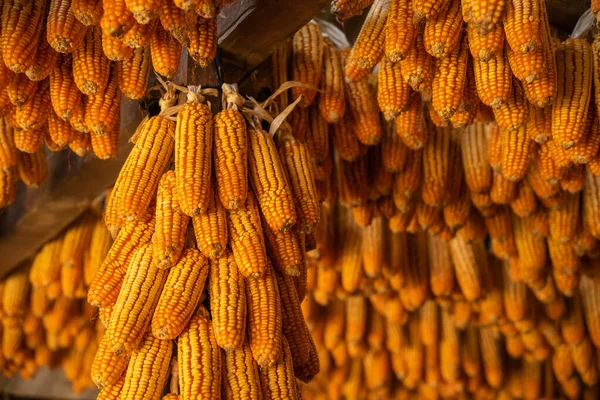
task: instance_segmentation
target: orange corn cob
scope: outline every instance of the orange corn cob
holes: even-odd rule
[[[344,66],[344,72],[346,77],[353,81],[359,81],[366,77],[373,67],[378,64],[384,54],[385,40],[385,29],[390,7],[389,1],[385,0],[375,0],[368,14],[352,49]]]
[[[367,81],[363,80],[358,82],[352,82],[345,79],[345,86],[346,96],[353,118],[355,134],[362,144],[371,145],[377,144],[381,136],[381,130],[376,101]],[[347,55],[347,51],[342,51],[340,55],[343,65],[346,65]]]
[[[129,47],[133,49],[150,46],[151,38],[155,29],[158,24],[158,20],[154,20],[147,24],[143,25],[136,22],[133,24],[132,28],[128,30],[125,34],[122,39],[123,43]]]
[[[35,187],[39,187],[46,180],[48,172],[45,155],[43,148],[39,148],[35,153],[25,153],[23,152],[19,153],[19,157],[18,170],[20,179],[28,186]]]
[[[117,74],[118,76],[118,85],[123,95],[133,100],[141,99],[146,94],[146,88],[150,70],[150,50],[148,46],[144,48],[138,48],[134,49],[132,57],[128,59],[118,62]]]
[[[434,59],[425,49],[423,33],[419,32],[417,34],[412,47],[401,63],[401,72],[404,80],[416,91],[425,91],[432,88],[431,87],[434,75]]]
[[[75,16],[79,22],[86,26],[99,25],[103,14],[103,7],[102,0],[71,0],[71,7]]]
[[[320,112],[323,118],[330,124],[336,124],[344,118],[346,105],[344,93],[343,73],[342,66],[338,53],[330,40],[324,38],[323,63],[323,74],[321,78],[322,91],[319,95],[318,102]]]
[[[20,151],[28,153],[35,153],[41,146],[43,141],[44,135],[44,131],[40,129],[36,130],[25,130],[17,127],[14,131],[14,143],[16,148]]]
[[[260,216],[257,203],[253,193],[248,191],[245,206],[239,209],[228,213],[228,230],[230,234],[230,242],[231,246],[237,266],[242,274],[246,277],[261,276],[265,271],[267,267],[266,253],[263,232],[260,221]]]
[[[20,74],[14,75],[11,81],[6,88],[9,100],[14,106],[20,107],[24,105],[36,92],[38,86],[38,82],[34,81],[30,81],[28,77],[24,74]]]
[[[579,218],[580,198],[579,194],[574,194],[564,193],[557,207],[551,208],[549,211],[549,227],[550,237],[562,243],[567,243],[575,238]]]
[[[342,21],[351,17],[362,14],[363,9],[367,7],[373,3],[373,0],[334,0],[331,4],[331,13],[335,15],[338,20]]]
[[[235,109],[224,110],[217,114],[214,119],[214,158],[217,189],[220,201],[225,208],[229,210],[237,210],[245,201],[248,188],[247,167],[247,156],[248,148],[246,136],[246,123],[241,113]],[[224,173],[227,171],[232,171],[232,173]]]
[[[457,150],[455,143],[451,139],[449,129],[429,129],[431,133],[428,141],[424,147],[422,159],[423,165],[423,180],[428,184],[423,186],[421,195],[424,202],[429,205],[437,207],[443,205],[447,200],[449,189],[448,185],[450,183],[448,174],[450,170],[450,161]]]
[[[436,0],[432,1],[420,0],[416,0],[412,2],[414,15],[413,18],[415,24],[432,19],[434,17],[445,10],[446,7],[449,2],[448,0]]]
[[[309,108],[309,125],[304,139],[307,149],[311,155],[312,160],[315,166],[315,171],[324,165],[329,155],[328,125],[326,121],[322,116],[315,104],[314,106]]]
[[[292,399],[298,397],[297,388],[294,379],[294,368],[292,363],[293,359],[286,339],[282,337],[282,345],[281,358],[275,363],[260,369],[260,376],[261,390],[265,398],[287,398]]]
[[[36,90],[26,103],[19,107],[17,109],[15,117],[17,122],[22,129],[31,130],[35,130],[40,129],[46,124],[50,110],[49,80],[47,79],[41,81]]]
[[[278,232],[273,231],[267,224],[264,228],[266,248],[270,256],[275,267],[282,273],[296,276],[300,275],[300,271],[304,266],[304,260],[299,240],[296,234],[292,231]]]
[[[385,29],[385,54],[388,59],[395,63],[403,60],[408,55],[411,50],[416,33],[416,26],[412,23],[413,15],[413,8],[411,2],[407,0],[391,0],[390,3],[388,16]]]
[[[478,108],[483,107],[483,105],[478,97],[472,64],[470,61],[467,67],[467,81],[464,86],[461,103],[456,111],[450,119],[451,124],[455,128],[461,128],[472,124],[475,120]]]
[[[71,142],[69,143],[69,147],[78,157],[83,157],[92,150],[91,143],[91,138],[89,133],[82,133],[78,132],[73,135]]]
[[[425,23],[424,36],[424,41],[425,47],[429,54],[435,57],[440,58],[446,57],[459,43],[462,26],[462,16],[460,4],[460,0],[452,0],[443,2],[448,4],[441,11],[431,18]]]
[[[490,193],[491,198],[494,203],[499,204],[508,204],[516,197],[517,183],[504,178],[502,174],[494,172],[493,183]]]
[[[172,351],[172,342],[161,340],[154,338],[151,334],[147,333],[141,342],[139,350],[133,353],[129,362],[125,376],[125,381],[120,396],[124,398],[146,398],[151,399],[159,398],[162,392],[165,383],[168,377],[168,372]]]
[[[174,76],[178,69],[181,56],[182,46],[174,37],[159,24],[153,31],[150,41],[150,49],[153,68],[159,74],[169,79],[173,79]]]
[[[435,296],[441,297],[446,297],[450,295],[454,286],[454,269],[452,264],[452,260],[447,242],[441,239],[437,236],[430,236],[428,240],[430,276],[430,284],[432,292]]]
[[[162,5],[162,1],[156,1],[152,0],[148,1],[144,0],[125,0],[125,5],[128,11],[132,13],[134,17],[139,24],[147,24],[156,17],[157,17],[160,12]]]
[[[151,326],[152,333],[157,339],[172,340],[182,333],[190,320],[200,300],[208,273],[208,261],[200,252],[194,249],[186,249],[183,253],[181,259],[170,270],[152,317]]]
[[[527,121],[529,114],[529,106],[523,95],[522,85],[516,80],[514,80],[512,85],[513,89],[510,95],[507,97],[505,102],[493,110],[498,125],[502,131],[506,130],[510,131],[524,126]]]
[[[405,284],[400,291],[400,299],[405,308],[410,311],[415,310],[421,306],[426,299],[428,288],[428,268],[426,267],[427,261],[427,246],[425,232],[419,232],[409,244],[415,246],[416,251],[409,254],[409,262],[406,273],[406,280]]]
[[[533,142],[527,135],[525,126],[522,126],[515,130],[503,130],[501,134],[501,169],[503,177],[510,181],[516,182],[524,178],[527,172],[531,159],[531,154],[533,146]]]
[[[150,242],[154,231],[154,218],[149,221],[134,221],[126,224],[119,232],[104,261],[100,267],[88,291],[88,301],[92,306],[96,306],[104,308],[113,305],[117,299],[119,290],[122,283],[129,264],[136,250],[140,247]]]
[[[106,333],[111,342],[113,351],[118,355],[124,353],[128,354],[144,345],[143,336],[152,317],[152,311],[159,298],[159,293],[167,277],[167,271],[161,270],[152,264],[152,246],[144,244],[134,255],[127,270],[120,293],[111,316],[111,320]]]
[[[557,79],[557,67],[554,47],[552,43],[552,39],[546,9],[545,2],[541,1],[539,4],[540,8],[542,35],[542,46],[541,50],[544,58],[543,63],[547,72],[539,77],[528,85],[524,86],[526,97],[531,103],[539,107],[543,108],[552,103],[557,93],[558,80]]]
[[[493,387],[499,387],[503,379],[503,362],[498,341],[494,338],[492,329],[488,327],[480,328],[480,344],[485,376],[488,383]]]
[[[527,132],[530,138],[536,142],[542,144],[551,138],[551,115],[552,107],[547,107],[542,109],[534,106],[530,107],[530,118],[527,124]]]
[[[488,141],[486,135],[487,127],[483,124],[477,123],[467,128],[466,132],[462,135],[460,143],[466,183],[472,193],[479,193],[487,191],[492,187],[492,171],[489,167],[488,158]]]
[[[308,148],[302,143],[293,139],[284,141],[280,148],[280,159],[281,159],[292,190],[294,200],[297,218],[297,227],[299,233],[306,234],[313,232],[319,220],[319,209],[311,166],[309,163],[309,155]]]
[[[261,130],[250,130],[249,135],[250,153],[249,164],[250,179],[263,215],[271,228],[276,231],[284,231],[292,227],[296,221],[296,216],[291,189],[276,150],[274,142],[270,134]]]
[[[211,307],[211,311],[216,340],[218,345],[229,353],[235,349],[240,349],[244,341],[246,329],[246,295],[244,279],[236,264],[231,251],[227,250],[222,257],[216,260],[211,260],[209,284]]]
[[[508,99],[512,91],[511,72],[507,57],[506,52],[502,51],[494,57],[485,62],[474,59],[473,64],[475,76],[475,80],[479,97],[484,104],[492,107],[497,108],[504,104]]]
[[[104,335],[100,343],[91,367],[91,376],[94,383],[100,389],[116,384],[124,376],[130,357],[126,355],[116,356],[113,351],[108,336]]]
[[[467,31],[469,42],[469,48],[474,60],[481,62],[487,62],[495,57],[499,56],[503,52],[505,36],[503,27],[498,24],[486,35],[482,35],[475,26],[474,24],[467,24]]]
[[[556,54],[558,89],[553,107],[552,120],[552,136],[559,146],[567,149],[573,146],[585,136],[584,128],[590,102],[592,78],[589,71],[584,65],[592,65],[592,54],[591,47],[583,40],[569,39],[558,48]]]
[[[400,172],[405,167],[409,150],[400,139],[399,135],[395,134],[394,129],[391,124],[388,124],[384,132],[381,148],[381,156],[383,165],[386,170],[392,173]]]
[[[49,76],[50,86],[50,97],[53,109],[58,116],[64,120],[67,121],[75,114],[81,103],[82,97],[74,81],[72,69],[72,62],[70,57],[60,56],[56,67],[52,71]]]
[[[111,196],[107,204],[107,215],[113,215],[108,210],[116,210],[117,220],[106,220],[108,228],[112,231],[121,226],[124,221],[130,221],[141,217],[149,205],[159,183],[160,174],[165,168],[173,148],[174,123],[158,115],[150,119],[142,128],[137,138],[136,143],[118,177]]]
[[[246,289],[248,309],[248,337],[253,356],[257,363],[262,367],[272,365],[278,361],[281,357],[282,323],[282,314],[276,277],[275,272],[269,263],[266,272],[262,277],[246,279]]]
[[[187,13],[175,5],[173,1],[163,1],[161,4],[162,8],[159,14],[160,21],[163,28],[172,34],[182,45],[187,46],[189,45],[189,41],[188,32],[191,28],[195,19],[192,13]]]
[[[37,50],[33,63],[25,72],[25,73],[30,80],[36,81],[40,81],[47,78],[56,65],[59,55],[50,45],[46,40],[42,40]],[[44,32],[43,32],[41,37],[45,37]],[[3,80],[0,77],[0,82]]]
[[[224,355],[223,366],[224,370],[223,375],[223,390],[226,398],[234,400],[241,400],[245,399],[252,400],[257,400],[262,399],[262,394],[259,375],[259,370],[253,358],[249,345],[246,342],[243,347],[234,349],[228,352]]]
[[[126,8],[125,0],[102,0],[103,6],[103,14],[100,21],[100,25],[103,31],[104,35],[113,37],[119,39],[123,38],[124,34],[133,27],[135,20],[132,13],[128,10]]]
[[[409,85],[402,80],[400,69],[400,64],[395,64],[385,57],[381,62],[378,73],[377,100],[380,109],[383,114],[385,119],[389,121],[393,119],[406,109],[409,103],[411,91]]]
[[[153,239],[153,261],[158,268],[163,269],[169,268],[177,263],[184,249],[189,217],[181,211],[178,192],[176,189],[176,179],[174,171],[170,170],[163,174],[160,180],[156,197],[156,229]]]
[[[76,19],[71,6],[71,0],[51,0],[48,15],[46,31],[46,37],[48,42],[57,52],[66,53],[71,53],[82,44],[87,28]]]
[[[477,264],[475,244],[469,244],[459,236],[457,236],[449,242],[449,247],[455,269],[456,279],[466,299],[471,301],[480,296],[481,290],[480,275],[479,268]]]
[[[504,21],[504,29],[506,33],[507,42],[514,51],[525,54],[530,52],[539,50],[542,45],[542,32],[539,1],[535,0],[529,0],[517,2],[508,1],[506,7],[506,15]]]
[[[542,77],[547,74],[547,67],[544,63],[544,54],[539,48],[526,54],[520,53],[509,48],[506,51],[511,70],[517,79],[529,84]]]
[[[308,23],[293,35],[293,49],[292,76],[293,80],[303,82],[317,87],[321,76],[321,72],[323,53],[322,41],[319,25],[312,23]],[[316,90],[311,88],[304,88],[296,87],[292,89],[292,97],[294,100],[302,95],[302,99],[299,104],[302,107],[307,107],[314,101],[316,94]]]
[[[421,101],[421,97],[417,94],[412,94],[408,107],[405,111],[400,113],[396,118],[395,122],[396,132],[400,137],[409,149],[416,150],[424,146],[427,140],[427,131],[425,128],[423,117],[423,106]]]
[[[228,241],[227,218],[225,210],[215,193],[214,187],[211,185],[210,190],[208,206],[206,213],[192,217],[197,244],[201,252],[207,257],[211,259],[215,259],[219,258],[225,249]]]
[[[526,180],[524,180],[519,183],[517,190],[517,195],[510,204],[512,210],[516,215],[520,217],[524,217],[536,211],[537,207],[537,199],[535,193],[532,189]]]
[[[103,135],[93,134],[90,135],[92,149],[96,157],[100,159],[106,159],[115,158],[117,154],[119,142],[120,130],[120,124],[116,123],[110,130],[107,135]],[[119,121],[120,113],[117,113],[116,119]]]
[[[600,226],[598,222],[598,202],[600,199],[600,179],[588,171],[587,170],[585,185],[583,193],[583,223],[586,230],[596,237],[600,235]]]
[[[133,56],[133,49],[127,46],[121,39],[117,39],[107,34],[103,30],[102,35],[102,47],[104,55],[111,61],[121,61],[129,59]]]
[[[432,105],[442,118],[449,119],[459,107],[461,103],[466,77],[468,54],[467,40],[465,35],[460,42],[448,55],[448,56],[437,61],[432,87]]]
[[[78,88],[83,94],[92,95],[103,92],[109,80],[110,66],[110,61],[104,56],[102,48],[102,38],[100,29],[97,27],[91,27],[86,34],[82,44],[73,53],[73,74],[75,82]]]
[[[506,0],[486,0],[484,1],[470,1],[469,14],[469,19],[466,21],[470,24],[474,24],[481,34],[484,35],[490,32],[496,25],[500,23],[504,15]]]
[[[585,180],[586,168],[584,164],[580,164],[582,165],[572,166],[567,168],[562,177],[560,182],[560,186],[563,191],[567,191],[571,193],[576,193],[582,190],[584,186]]]
[[[15,73],[25,73],[30,66],[34,63],[36,53],[40,42],[42,29],[45,19],[46,3],[41,1],[23,1],[11,0],[3,3],[2,12],[2,32],[0,38],[0,44],[3,60],[6,67]]]

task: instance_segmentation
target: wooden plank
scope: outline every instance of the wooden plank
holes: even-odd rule
[[[218,24],[219,46],[223,52],[222,56],[227,61],[247,71],[253,69],[269,56],[284,39],[290,36],[317,14],[322,9],[329,4],[332,0],[305,0],[301,1],[289,0],[237,0],[232,4],[225,6],[220,15]]]

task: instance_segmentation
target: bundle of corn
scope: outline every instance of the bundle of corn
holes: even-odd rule
[[[0,154],[14,156],[2,160],[0,180],[0,209],[14,200],[17,179],[34,186],[43,183],[47,175],[43,145],[50,151],[57,152],[68,147],[81,158],[91,151],[100,159],[114,158],[117,152],[120,129],[119,111],[121,95],[136,100],[145,96],[151,64],[157,73],[171,80],[177,71],[183,46],[187,47],[190,55],[203,67],[208,66],[216,54],[216,19],[222,7],[221,1],[212,0],[192,1],[172,0],[150,1],[115,0],[51,0],[45,1],[5,0],[1,6],[0,64]]]
[[[21,267],[0,281],[0,313],[2,323],[0,361],[3,376],[12,376],[18,373],[25,379],[31,379],[41,367],[62,368],[74,391],[80,392],[95,385],[92,379],[92,366],[95,355],[104,334],[103,315],[97,318],[98,311],[85,301],[87,290],[111,244],[112,239],[98,212],[90,210],[80,217],[63,233],[43,246],[28,265]]]
[[[230,85],[223,85],[227,107],[213,117],[207,95],[216,95],[216,90],[189,87],[185,104],[175,105],[175,86],[167,83],[160,114],[145,121],[134,138],[135,144],[108,198],[104,219],[115,240],[88,291],[87,300],[108,318],[106,334],[101,342],[92,370],[94,382],[101,388],[100,398],[160,398],[166,380],[176,338],[179,388],[170,395],[184,398],[233,396],[239,398],[297,398],[296,376],[307,383],[320,370],[317,352],[299,306],[306,292],[305,237],[315,230],[319,217],[319,208],[307,148],[274,122],[270,133],[261,129],[261,119],[252,119],[249,127],[241,111],[245,101]],[[263,110],[268,122],[274,119]],[[168,169],[173,155],[174,169]]]

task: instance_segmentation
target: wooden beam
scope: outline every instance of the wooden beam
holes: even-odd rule
[[[247,71],[256,67],[271,54],[280,43],[295,32],[323,9],[331,0],[238,0],[233,3],[224,7],[219,17],[218,29],[219,41],[219,46],[223,52],[223,59]]]

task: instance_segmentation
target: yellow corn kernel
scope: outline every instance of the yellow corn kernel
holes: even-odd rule
[[[525,54],[530,52],[539,50],[542,45],[542,30],[540,12],[540,5],[538,0],[527,0],[518,2],[508,1],[506,7],[506,15],[504,19],[504,28],[507,41],[513,51]]]
[[[158,24],[152,34],[150,41],[150,49],[153,68],[159,74],[168,79],[172,79],[178,70],[181,56],[182,46],[169,32],[164,29],[162,25]]]
[[[169,268],[177,263],[184,249],[185,242],[189,217],[183,213],[180,206],[179,197],[176,187],[175,171],[169,170],[161,178],[158,187],[156,202],[156,229],[153,239],[153,245],[154,249],[153,260],[156,264],[158,268],[165,269]]]
[[[246,279],[246,290],[248,310],[248,337],[253,356],[257,363],[262,367],[272,365],[281,359],[282,325],[282,313],[278,287],[275,272],[269,262],[265,273],[260,277]]]
[[[96,157],[103,160],[113,158],[115,158],[117,154],[120,134],[120,123],[115,123],[106,135],[90,134],[92,149]],[[117,112],[116,120],[120,122],[120,112]]]
[[[117,179],[107,205],[107,211],[105,217],[107,225],[113,233],[126,222],[140,218],[148,207],[155,193],[159,183],[160,173],[167,167],[174,144],[175,123],[161,116],[156,116],[149,119],[140,132],[135,145],[128,157]],[[116,209],[116,215],[111,213]],[[110,220],[106,219],[110,215]]]
[[[457,46],[449,53],[447,57],[441,59],[436,62],[436,67],[432,84],[432,103],[433,107],[440,115],[443,119],[449,119],[459,107],[461,103],[466,78],[468,55],[468,50],[466,34]]]
[[[274,231],[284,231],[292,227],[296,221],[296,216],[291,189],[276,150],[274,142],[270,134],[261,130],[251,130],[249,134],[250,150],[249,167],[251,182],[256,193],[256,197],[266,221]]]
[[[41,34],[45,19],[46,3],[39,1],[24,2],[20,1],[9,1],[3,4],[2,15],[2,24],[3,30],[0,44],[3,60],[6,67],[15,73],[25,73],[28,68],[34,63],[35,57],[41,38]]]
[[[185,328],[200,300],[208,273],[208,261],[200,252],[194,249],[186,249],[183,253],[180,260],[169,270],[168,276],[153,314],[151,325],[152,333],[157,339],[170,340],[175,339]]]
[[[142,342],[144,333],[152,317],[152,312],[159,298],[159,293],[167,277],[167,271],[158,269],[152,262],[152,245],[143,245],[134,255],[127,269],[119,296],[115,305],[106,334],[111,342],[113,351],[118,355],[124,353],[129,354],[145,344]]]
[[[214,119],[214,156],[217,191],[222,205],[228,210],[236,210],[245,203],[248,186],[247,158],[248,148],[246,133],[246,123],[241,113],[236,109],[222,110]]]
[[[375,96],[366,80],[355,82],[345,80],[346,93],[349,107],[353,118],[355,134],[362,143],[368,145],[374,145],[378,143],[381,137],[381,128],[379,120],[379,114],[376,103]],[[347,51],[341,51],[340,56],[343,65],[346,65],[347,57]]]
[[[100,25],[103,31],[104,35],[113,37],[119,39],[123,38],[124,34],[133,27],[135,20],[132,13],[128,10],[126,8],[125,0],[102,0],[103,6],[103,14],[100,21]]]
[[[423,92],[430,90],[434,75],[435,60],[425,49],[423,33],[419,31],[416,35],[413,45],[406,56],[401,62],[401,71],[404,81],[410,84],[414,91]]]
[[[223,365],[224,370],[223,375],[223,389],[225,398],[233,400],[257,400],[262,399],[261,385],[258,366],[252,357],[252,353],[248,344],[245,342],[243,347],[233,349],[225,353]]]
[[[20,179],[28,186],[33,187],[38,187],[46,181],[48,170],[46,163],[45,153],[43,148],[39,148],[35,153],[28,153],[20,152],[19,155],[18,170]]]
[[[109,79],[110,61],[103,55],[101,31],[98,27],[91,27],[86,34],[82,44],[73,52],[73,74],[76,85],[83,94],[89,95],[93,95],[104,91]]]
[[[142,340],[138,351],[134,352],[130,359],[125,376],[125,380],[120,397],[124,398],[139,399],[145,398],[152,399],[159,398],[163,390],[164,385],[168,377],[168,371],[172,353],[172,342],[157,339],[147,332]]]
[[[244,281],[243,277],[238,269],[231,251],[227,251],[223,256],[216,260],[211,260],[209,284],[211,307],[211,311],[216,341],[219,346],[229,353],[241,348],[244,342],[246,322],[246,294]]]
[[[500,55],[503,51],[505,38],[504,30],[502,26],[498,24],[486,35],[482,35],[473,24],[467,24],[467,31],[469,43],[469,48],[474,60],[482,62],[487,62],[495,57]]]
[[[208,67],[215,57],[217,48],[217,23],[216,18],[212,18],[206,19],[198,16],[194,26],[191,31],[187,31],[187,35],[189,38],[189,43],[188,50],[192,58],[203,68]]]
[[[427,19],[424,30],[424,41],[425,47],[428,53],[435,57],[440,58],[446,57],[459,43],[462,26],[462,16],[460,4],[460,0],[451,0],[442,2],[446,3],[441,11],[431,18]]]
[[[261,276],[265,271],[267,266],[266,253],[264,241],[263,232],[260,221],[260,216],[256,200],[252,192],[248,192],[245,205],[244,207],[228,213],[228,228],[230,235],[230,242],[237,265],[244,277]]]
[[[133,49],[129,47],[120,39],[115,38],[106,34],[103,30],[102,35],[102,47],[104,55],[111,61],[121,61],[129,59],[133,56]]]
[[[117,74],[118,78],[118,85],[123,95],[133,100],[141,99],[145,95],[150,69],[150,50],[148,45],[147,47],[134,49],[133,54],[130,58],[118,62]]]
[[[506,51],[501,51],[486,62],[474,59],[473,63],[477,93],[483,104],[496,108],[501,106],[507,102],[512,90],[512,80],[510,67],[506,53]]]

